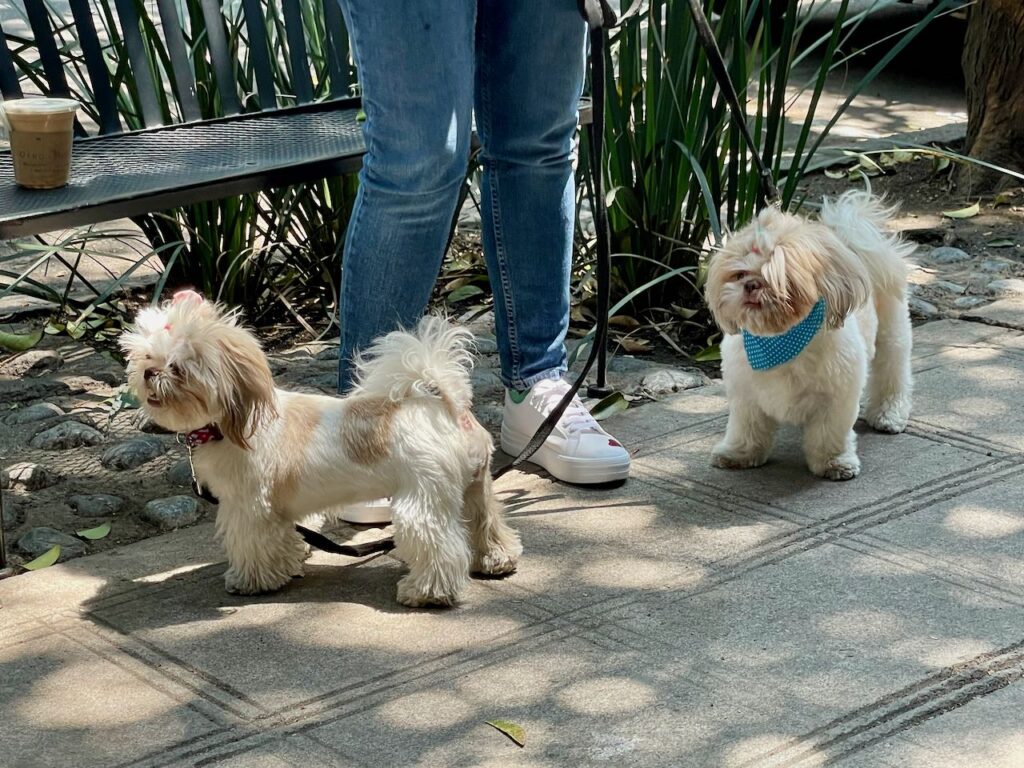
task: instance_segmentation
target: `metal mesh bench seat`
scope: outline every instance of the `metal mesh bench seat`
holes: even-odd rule
[[[11,153],[0,150],[0,240],[38,234],[60,228],[94,223],[234,195],[358,171],[365,148],[358,116],[358,98],[278,111],[256,113],[217,120],[81,139],[75,142],[71,178],[67,187],[53,190],[24,190],[14,183]],[[589,99],[580,101],[580,122],[588,123],[591,116]]]
[[[70,184],[54,190],[26,190],[14,185],[11,153],[0,153],[0,240],[165,209],[180,205],[357,171],[365,146],[357,118],[358,102],[354,100],[277,113],[259,113],[214,121],[84,139],[75,142]]]

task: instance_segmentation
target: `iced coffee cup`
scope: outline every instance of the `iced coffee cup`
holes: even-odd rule
[[[3,102],[0,106],[0,119],[4,123],[9,135],[16,182],[23,187],[35,189],[49,189],[61,187],[67,184],[70,170],[74,119],[79,106],[78,101],[62,98],[26,98]]]

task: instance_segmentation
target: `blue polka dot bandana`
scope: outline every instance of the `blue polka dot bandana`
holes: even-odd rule
[[[787,363],[799,355],[810,342],[821,327],[825,316],[825,299],[821,298],[814,306],[806,318],[783,334],[771,336],[756,336],[745,330],[742,331],[744,346],[751,367],[758,371],[768,370]]]

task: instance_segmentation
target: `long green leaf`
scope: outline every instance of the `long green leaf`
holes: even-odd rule
[[[19,334],[7,332],[0,330],[0,348],[10,352],[23,352],[28,350],[35,346],[41,339],[43,335],[42,328],[33,332],[26,334]]]
[[[105,538],[111,532],[111,525],[108,521],[98,526],[88,529],[80,530],[76,532],[76,535],[81,538],[89,540],[99,540]]]
[[[57,562],[61,553],[61,546],[55,545],[38,557],[24,564],[23,567],[28,570],[39,570],[50,566]]]

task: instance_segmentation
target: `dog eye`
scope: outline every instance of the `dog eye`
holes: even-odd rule
[[[740,281],[745,280],[749,276],[749,272],[745,271],[735,271],[732,276],[732,281]]]
[[[168,364],[168,369],[172,375],[178,378],[183,378],[183,372],[179,365],[175,363]]]

